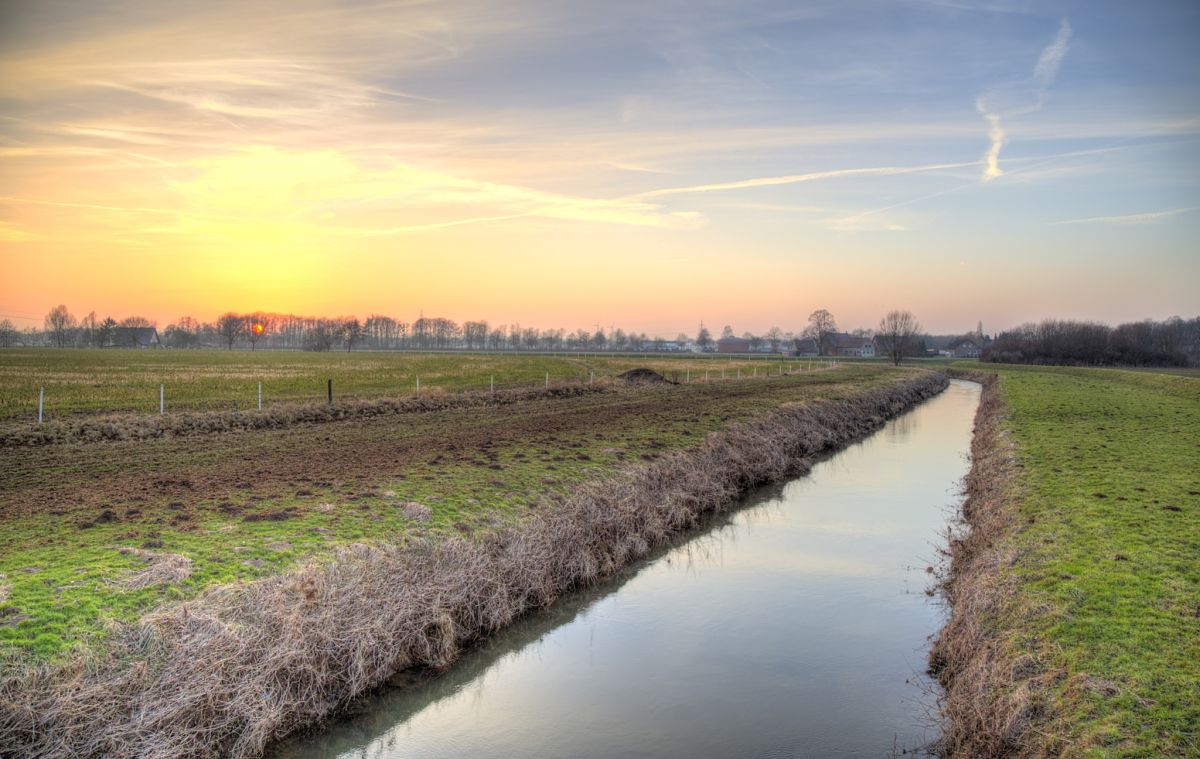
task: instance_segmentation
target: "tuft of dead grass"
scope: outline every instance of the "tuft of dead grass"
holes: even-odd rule
[[[567,495],[547,498],[526,522],[478,537],[416,538],[403,545],[353,545],[340,550],[333,560],[249,583],[212,588],[195,599],[155,611],[121,632],[103,654],[21,671],[0,680],[0,755],[55,757],[134,756],[149,758],[199,756],[251,757],[291,731],[320,721],[399,671],[415,667],[445,668],[465,646],[581,586],[592,583],[643,557],[710,514],[729,508],[748,489],[806,472],[816,458],[878,429],[887,419],[940,392],[948,382],[942,374],[925,374],[847,399],[787,407],[709,436],[701,444],[587,483]]]
[[[147,561],[147,566],[138,570],[125,580],[124,585],[132,590],[158,585],[164,585],[182,581],[191,575],[192,567],[192,560],[176,553],[156,552],[135,548],[120,548],[121,554],[134,555]]]

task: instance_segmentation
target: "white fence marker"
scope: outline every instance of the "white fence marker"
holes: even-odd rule
[[[418,398],[420,395],[420,381],[419,376],[416,376],[416,394]]]
[[[40,425],[43,421],[44,393],[44,387],[39,389],[38,410],[38,422]]]
[[[258,382],[257,399],[258,410],[262,411],[262,382]]]
[[[164,385],[160,383],[160,407],[159,412],[161,416],[164,412]]]
[[[545,374],[545,384],[544,382],[545,387],[548,387],[549,383],[549,375],[548,370]]]

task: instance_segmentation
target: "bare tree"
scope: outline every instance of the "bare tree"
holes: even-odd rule
[[[710,333],[706,326],[701,322],[696,339],[696,343],[702,351],[707,350],[713,341]]]
[[[892,360],[895,365],[899,365],[903,357],[911,352],[912,348],[921,332],[921,327],[909,310],[891,310],[881,320],[876,336],[882,350]]]
[[[833,316],[827,309],[820,309],[809,315],[808,326],[803,332],[804,336],[813,338],[817,345],[819,354],[824,355],[827,342],[830,336],[836,332],[837,326]]]
[[[341,325],[339,332],[341,338],[345,343],[347,352],[351,351],[354,343],[363,335],[363,328],[361,322],[355,317],[344,317],[340,319]]]
[[[766,338],[770,345],[771,350],[774,354],[779,352],[781,343],[784,337],[781,329],[777,326],[773,326],[766,332]]]
[[[241,335],[245,329],[245,319],[240,315],[228,311],[217,318],[216,325],[218,333],[227,345],[227,350],[231,350],[234,343]]]
[[[60,304],[47,313],[44,319],[44,327],[59,348],[67,347],[72,337],[72,333],[77,321],[64,304]]]
[[[0,347],[11,347],[17,344],[18,337],[18,333],[12,322],[9,319],[0,320]]]

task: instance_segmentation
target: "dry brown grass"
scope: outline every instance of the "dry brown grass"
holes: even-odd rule
[[[342,550],[334,560],[252,583],[214,588],[194,600],[159,610],[123,632],[107,652],[67,664],[27,670],[0,682],[0,756],[255,757],[270,741],[329,716],[396,672],[414,666],[443,667],[466,645],[652,551],[709,514],[729,507],[746,489],[806,472],[815,458],[877,429],[884,421],[945,388],[943,375],[925,374],[848,399],[788,407],[707,437],[702,444],[590,483],[542,507],[526,523],[475,539],[424,540],[405,545],[355,545]]]
[[[138,588],[169,584],[181,581],[192,574],[192,560],[176,553],[153,552],[135,548],[125,548],[120,552],[134,555],[145,560],[147,565],[134,573],[124,581],[127,588]]]
[[[961,529],[949,537],[948,568],[940,586],[952,613],[933,644],[929,658],[930,673],[936,676],[944,691],[941,701],[942,735],[935,747],[939,755],[958,759],[1033,756],[1025,740],[1045,709],[1041,697],[1047,669],[1034,651],[1021,652],[996,621],[1014,612],[1015,580],[1004,571],[1019,560],[1006,538],[1018,528],[1019,461],[1003,426],[1005,410],[993,375],[971,372],[952,372],[983,384],[981,403],[977,411],[971,451],[972,465],[966,478]]]

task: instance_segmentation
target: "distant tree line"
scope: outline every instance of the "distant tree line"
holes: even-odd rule
[[[1122,324],[1116,327],[1094,322],[1051,320],[1026,324],[999,334],[982,357],[987,362],[1069,365],[1180,366],[1200,365],[1200,317],[1185,320],[1179,317],[1172,317],[1159,323],[1149,320]]]
[[[568,330],[491,324],[483,319],[458,323],[447,318],[422,316],[411,322],[375,313],[363,320],[355,316],[311,317],[263,312],[241,313],[227,312],[208,323],[186,315],[162,328],[158,335],[163,346],[182,349],[219,348],[230,350],[235,348],[325,351],[362,349],[381,350],[649,351],[682,350],[692,341],[682,333],[671,340],[617,327]],[[7,319],[0,324],[0,347],[30,346],[95,348],[121,347],[121,327],[157,327],[154,321],[138,316],[117,320],[110,317],[100,320],[93,311],[81,320],[72,315],[66,305],[58,305],[45,315],[42,331],[32,327],[17,331]],[[754,337],[754,345],[777,349],[793,336],[773,326],[764,337]],[[714,341],[703,329],[701,348],[709,348]]]
[[[716,351],[718,341],[702,321],[694,337],[681,333],[671,340],[617,327],[567,330],[489,324],[485,319],[458,323],[447,318],[422,316],[411,322],[375,313],[362,320],[355,316],[311,317],[257,311],[249,313],[226,312],[209,323],[184,315],[157,333],[162,346],[180,349],[259,349],[325,351],[364,349],[371,350],[579,351],[643,352],[650,351]],[[29,346],[96,348],[145,345],[145,335],[128,328],[156,328],[158,324],[142,316],[99,319],[95,311],[78,320],[65,305],[57,305],[44,316],[43,329],[16,330],[7,319],[0,323],[0,347]],[[834,339],[840,335],[833,315],[823,308],[810,314],[806,328],[793,332],[773,325],[762,335],[744,331],[740,336],[750,352],[787,353],[800,350],[800,341],[810,337],[820,355],[838,355]],[[880,353],[898,364],[901,358],[928,354],[920,325],[908,311],[891,311],[881,321],[877,331],[858,329],[844,335],[874,340]],[[737,335],[729,324],[720,331],[721,340]]]

